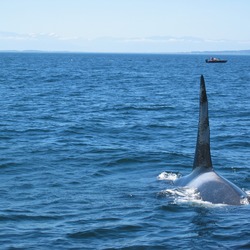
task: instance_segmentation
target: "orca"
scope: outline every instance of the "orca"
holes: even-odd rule
[[[208,103],[206,91],[205,82],[203,75],[201,75],[200,80],[200,98],[199,115],[198,132],[195,153],[192,172],[188,175],[177,179],[174,181],[174,185],[182,187],[186,187],[193,188],[199,193],[201,200],[215,204],[240,205],[245,203],[249,198],[245,192],[235,185],[215,172],[214,168],[213,168],[210,150],[210,133],[209,124],[208,107]]]

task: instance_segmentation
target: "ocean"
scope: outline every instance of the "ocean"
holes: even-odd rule
[[[224,64],[205,64],[206,55],[123,54],[38,53],[0,53],[0,177],[0,244],[2,249],[156,249],[250,249],[250,205],[232,206],[207,204],[179,198],[165,191],[171,189],[171,183],[163,178],[159,178],[164,172],[184,175],[191,172],[196,142],[199,102],[199,79],[201,74],[205,76],[209,106],[212,162],[216,171],[249,193],[250,187],[250,56],[226,55],[228,62]]]

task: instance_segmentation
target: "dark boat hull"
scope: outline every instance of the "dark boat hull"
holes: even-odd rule
[[[225,63],[228,61],[226,60],[210,60],[206,59],[206,63]]]

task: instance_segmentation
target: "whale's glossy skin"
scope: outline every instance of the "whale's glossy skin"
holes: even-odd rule
[[[210,131],[209,127],[208,104],[204,78],[205,77],[201,76],[200,83],[200,101],[199,120],[197,140],[194,160],[193,167],[193,171],[188,175],[175,180],[174,184],[178,186],[185,186],[189,187],[194,188],[200,193],[200,196],[203,201],[207,201],[216,204],[241,205],[244,200],[248,198],[246,193],[238,187],[229,181],[219,175],[214,171],[211,158],[210,147]]]

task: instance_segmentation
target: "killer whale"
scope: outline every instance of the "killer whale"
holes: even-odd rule
[[[245,192],[235,185],[215,172],[212,164],[210,148],[210,133],[209,124],[208,107],[208,103],[206,91],[205,82],[203,75],[201,75],[200,80],[200,96],[199,117],[198,130],[196,146],[194,159],[192,172],[189,175],[176,179],[173,184],[177,186],[195,188],[199,192],[200,198],[204,201],[210,202],[214,204],[241,205],[244,201],[248,200],[247,194]]]

